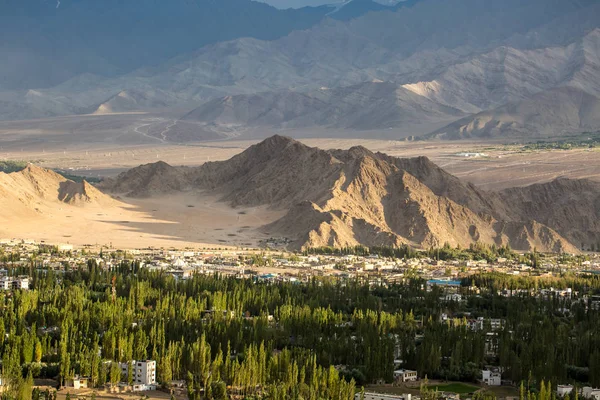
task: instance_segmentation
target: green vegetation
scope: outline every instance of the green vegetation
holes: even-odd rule
[[[27,162],[23,161],[0,161],[0,172],[8,173],[17,172],[22,170],[27,166]]]
[[[406,245],[398,247],[384,246],[379,246],[367,247],[360,245],[352,247],[332,247],[330,246],[314,248],[310,248],[303,251],[303,255],[338,255],[336,256],[348,255],[365,256],[376,255],[385,257],[406,258],[413,258],[419,256],[418,252],[414,249]]]
[[[381,381],[393,382],[394,359],[401,355],[405,368],[417,370],[420,376],[449,381],[475,382],[486,365],[496,365],[504,369],[503,378],[517,382],[525,380],[532,389],[544,380],[600,386],[600,312],[579,301],[531,295],[528,291],[509,297],[500,296],[497,290],[568,286],[588,294],[600,294],[600,276],[569,276],[549,280],[484,273],[465,280],[458,290],[468,299],[464,302],[442,302],[443,288],[437,287],[425,292],[422,279],[410,279],[401,285],[369,285],[358,280],[315,279],[303,284],[258,282],[254,280],[198,275],[188,280],[178,280],[169,274],[147,270],[137,260],[126,260],[109,270],[101,269],[93,258],[87,264],[60,274],[43,269],[33,256],[28,267],[12,268],[13,254],[3,254],[2,267],[9,269],[9,275],[29,274],[32,278],[31,291],[0,292],[0,354],[2,358],[2,375],[8,384],[7,398],[30,398],[31,378],[57,378],[62,382],[75,375],[90,377],[92,385],[114,384],[123,379],[115,363],[136,359],[156,359],[158,381],[166,386],[173,379],[186,379],[190,399],[210,399],[231,396],[277,399],[353,399],[355,387]],[[503,326],[492,335],[489,324],[474,330],[468,321],[478,317],[503,319]],[[438,386],[438,390],[473,391],[471,385],[451,387]],[[477,296],[467,296],[474,283],[481,289]],[[480,394],[483,400],[494,394]],[[442,321],[442,313],[452,317]]]
[[[470,246],[469,248],[453,247],[447,244],[440,248],[431,248],[426,251],[421,251],[407,245],[403,245],[398,247],[386,246],[379,246],[367,247],[359,245],[352,247],[346,247],[340,248],[328,247],[310,248],[303,251],[303,255],[335,255],[339,256],[346,255],[366,256],[375,255],[383,257],[406,258],[424,258],[426,257],[437,260],[481,260],[494,261],[501,257],[508,259],[515,259],[519,256],[511,250],[509,246],[500,246],[480,244],[479,243]]]
[[[585,133],[562,138],[552,141],[544,141],[542,140],[534,142],[530,142],[521,147],[523,151],[550,150],[569,150],[579,148],[595,148],[600,147],[600,132],[595,132],[591,133]]]
[[[398,247],[384,246],[375,246],[371,247],[359,246],[338,248],[328,247],[309,248],[302,251],[302,255],[327,255],[342,256],[346,255],[390,257],[400,259],[421,258],[429,258],[435,260],[449,261],[453,260],[466,261],[470,260],[475,261],[485,260],[490,263],[502,258],[508,261],[512,260],[535,268],[539,267],[547,255],[534,251],[529,253],[519,254],[513,251],[509,245],[504,246],[488,245],[481,243],[472,244],[467,248],[453,247],[446,243],[443,247],[425,250],[419,250],[406,245]],[[591,258],[587,255],[579,255],[561,254],[558,259],[562,263],[574,263],[579,265],[583,262]],[[591,252],[596,248],[592,246]]]

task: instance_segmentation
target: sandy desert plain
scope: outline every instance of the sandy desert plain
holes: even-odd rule
[[[170,135],[174,122],[169,115],[132,114],[62,117],[31,121],[0,122],[0,160],[27,161],[43,167],[61,169],[73,174],[89,177],[109,177],[136,166],[161,160],[173,165],[199,165],[207,161],[225,160],[241,152],[249,146],[275,133],[291,136],[311,146],[327,149],[346,149],[357,145],[398,157],[426,156],[449,172],[486,190],[494,190],[549,181],[558,177],[585,178],[600,181],[600,148],[576,148],[569,150],[548,150],[522,151],[524,140],[464,141],[411,141],[386,139],[390,137],[405,138],[409,132],[301,131],[249,131],[233,133],[225,140],[176,142]],[[268,237],[268,232],[260,232],[257,228],[282,216],[284,212],[263,207],[234,209],[219,201],[214,194],[197,192],[146,199],[118,198],[112,206],[89,206],[41,207],[34,218],[13,213],[10,204],[0,204],[0,238],[17,238],[78,245],[111,245],[118,248],[163,247],[191,248],[246,247],[256,246],[260,240]]]

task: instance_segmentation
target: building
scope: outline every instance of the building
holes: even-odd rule
[[[449,294],[446,294],[444,298],[443,296],[443,300],[448,301],[461,302],[462,300],[462,295],[457,293],[453,293]]]
[[[568,394],[572,394],[571,393],[573,390],[573,386],[571,385],[558,385],[557,388],[556,392],[558,396],[563,397]]]
[[[133,375],[133,391],[155,390],[156,386],[156,361],[152,360],[148,360],[144,361],[132,361],[129,363],[119,363],[124,376],[128,376],[129,370],[129,365],[131,365],[131,372]]]
[[[29,277],[25,276],[20,276],[15,278],[11,277],[3,276],[5,277],[0,278],[0,290],[14,290],[18,289],[23,290],[29,290]]]
[[[499,343],[499,337],[497,332],[487,332],[486,334],[485,343],[484,347],[485,353],[488,356],[494,357],[498,355]]]
[[[385,394],[370,392],[364,392],[364,400],[413,400],[412,394],[403,394],[399,395]],[[361,392],[355,394],[355,400],[361,400]]]
[[[89,378],[88,378],[76,376],[74,377],[66,380],[65,383],[65,387],[76,389],[86,389],[88,388]]]
[[[461,281],[446,279],[431,279],[426,282],[426,289],[428,292],[431,291],[434,286],[438,286],[444,288],[446,288],[459,289],[461,285]]]
[[[399,370],[394,371],[394,381],[397,383],[401,383],[411,381],[415,381],[418,379],[417,372],[412,370],[401,369]]]
[[[582,397],[593,400],[600,400],[600,389],[596,388],[588,387],[584,387],[581,391]]]
[[[496,369],[485,369],[487,370],[482,370],[482,380],[484,384],[491,386],[500,386],[501,384],[501,373]]]
[[[502,329],[504,325],[504,320],[500,319],[487,319],[480,317],[475,320],[469,320],[468,325],[471,330],[478,331],[485,330],[483,329],[488,328],[492,331],[498,331]]]
[[[13,280],[12,286],[13,284],[13,289],[29,290],[29,277],[25,276],[21,276]]]

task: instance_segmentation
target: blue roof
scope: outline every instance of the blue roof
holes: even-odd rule
[[[429,284],[443,286],[459,286],[461,285],[461,281],[452,280],[438,279],[433,279],[426,282]]]

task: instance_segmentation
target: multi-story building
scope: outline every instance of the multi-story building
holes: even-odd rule
[[[12,279],[8,277],[4,276],[5,277],[0,278],[0,290],[8,290],[12,289]]]
[[[25,276],[21,276],[13,280],[13,289],[29,290],[29,277]]]
[[[0,278],[0,290],[10,290],[14,289],[27,290],[29,289],[29,277],[25,276],[13,277],[3,276],[5,277]]]
[[[500,386],[501,384],[501,374],[498,369],[485,369],[487,370],[482,370],[482,380],[484,384],[491,386]]]
[[[409,381],[414,381],[418,380],[417,371],[411,370],[402,369],[394,371],[394,381],[398,383],[401,383]]]
[[[156,361],[153,360],[139,361],[134,360],[129,363],[121,363],[120,366],[124,376],[128,376],[129,372],[129,365],[131,365],[131,372],[133,375],[133,383],[134,391],[151,389],[156,387]]]

